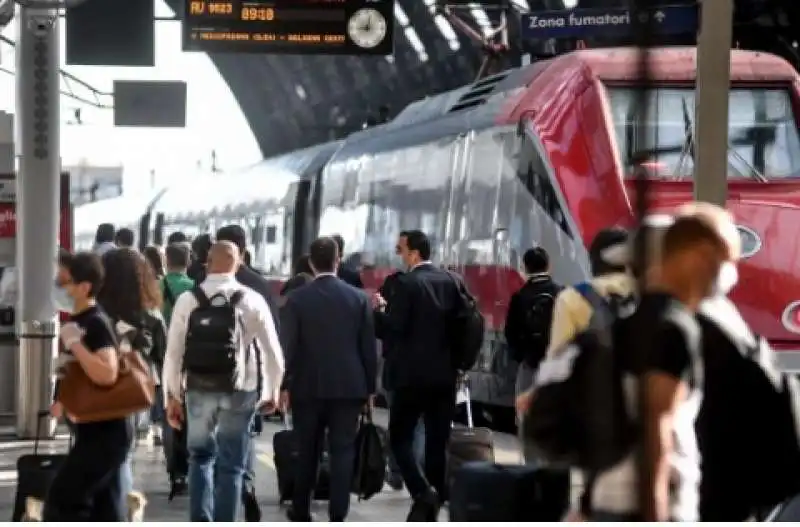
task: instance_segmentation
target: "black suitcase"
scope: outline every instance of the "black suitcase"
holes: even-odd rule
[[[288,428],[273,434],[273,444],[274,462],[277,479],[280,503],[289,501],[293,498],[294,487],[295,469],[297,461],[298,453],[294,439],[294,431]],[[330,489],[330,469],[327,449],[322,455],[317,483],[314,494],[314,500],[328,500]]]
[[[44,501],[51,484],[60,467],[66,458],[66,454],[38,454],[41,421],[49,416],[49,412],[40,412],[36,435],[33,454],[25,455],[18,458],[16,466],[17,474],[17,487],[11,522],[21,522],[26,512],[26,501],[29,497]],[[70,445],[72,440],[70,435]]]
[[[465,386],[467,418],[467,426],[453,425],[447,450],[447,472],[446,479],[448,489],[452,484],[454,475],[460,466],[468,462],[480,461],[494,463],[495,459],[492,430],[485,428],[475,428],[474,425],[468,387]]]
[[[451,522],[560,522],[567,512],[570,504],[570,473],[565,470],[553,470],[524,465],[501,465],[484,462],[470,462],[462,465],[455,472],[450,491],[449,518]]]

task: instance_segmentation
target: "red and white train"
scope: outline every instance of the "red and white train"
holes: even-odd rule
[[[395,239],[401,229],[420,228],[435,241],[435,259],[462,272],[487,317],[489,336],[483,355],[471,376],[473,399],[506,408],[512,403],[516,365],[509,358],[501,335],[509,297],[524,281],[518,270],[523,251],[537,243],[552,255],[554,278],[569,285],[588,277],[587,244],[600,229],[613,225],[630,226],[634,221],[631,180],[634,170],[630,157],[636,137],[647,137],[651,159],[646,163],[655,211],[664,212],[692,198],[691,124],[694,118],[696,57],[695,48],[664,48],[651,51],[651,115],[644,125],[636,118],[637,51],[633,49],[582,50],[489,77],[462,88],[414,102],[389,123],[359,132],[344,140],[269,159],[247,171],[204,183],[192,193],[205,195],[203,210],[193,210],[190,200],[155,201],[142,216],[141,232],[151,239],[162,239],[174,228],[211,230],[222,221],[239,221],[250,228],[254,253],[280,238],[276,269],[285,272],[315,234],[342,233],[349,258],[360,268],[367,288],[377,288],[392,268]],[[800,371],[800,136],[798,132],[800,77],[787,62],[767,53],[731,51],[729,207],[736,217],[746,252],[733,298],[752,327],[780,350],[784,368]],[[222,189],[229,186],[243,190],[236,198]],[[272,173],[281,173],[274,186],[267,183]],[[264,237],[269,226],[282,236]]]

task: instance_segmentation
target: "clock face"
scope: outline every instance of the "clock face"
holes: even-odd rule
[[[363,8],[355,12],[348,21],[348,33],[351,39],[357,46],[367,49],[373,48],[379,45],[384,39],[387,33],[387,23],[386,19],[379,11],[369,8]]]

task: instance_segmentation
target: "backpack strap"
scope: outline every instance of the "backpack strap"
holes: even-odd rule
[[[191,289],[192,294],[194,295],[198,303],[198,307],[202,307],[204,308],[210,306],[210,301],[208,297],[199,285]]]
[[[167,301],[174,307],[176,299],[165,276],[162,280],[163,289],[164,291],[164,295]]]
[[[574,288],[587,302],[595,310],[604,309],[608,309],[609,307],[607,300],[597,292],[595,288],[588,282],[583,282],[574,286]]]
[[[233,307],[237,307],[236,306],[242,299],[244,295],[244,291],[243,290],[239,290],[234,292],[231,296],[229,300],[229,304]]]

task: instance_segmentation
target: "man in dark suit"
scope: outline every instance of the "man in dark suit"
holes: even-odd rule
[[[337,271],[337,276],[342,280],[354,287],[361,289],[365,288],[364,287],[359,271],[348,265],[340,264]],[[344,240],[342,236],[338,234],[334,234],[330,238],[335,241],[338,248],[339,259],[343,261],[344,257]]]
[[[456,280],[447,272],[431,264],[431,243],[424,233],[416,230],[401,232],[396,249],[410,271],[398,277],[390,301],[376,294],[375,303],[386,306],[383,323],[391,333],[392,349],[397,355],[391,363],[393,387],[390,415],[389,433],[392,450],[408,489],[414,501],[407,521],[436,521],[445,488],[446,450],[454,413],[457,374],[451,356],[451,336],[449,322],[462,303]],[[423,474],[413,454],[414,433],[421,416],[425,421],[425,469]]]
[[[337,243],[332,238],[320,238],[310,245],[310,264],[315,275],[314,281],[289,293],[281,313],[282,323],[281,338],[286,360],[286,371],[282,388],[282,408],[286,411],[290,403],[299,456],[297,462],[293,503],[287,515],[291,521],[311,521],[310,504],[317,477],[318,467],[326,430],[330,459],[330,491],[329,514],[331,521],[344,521],[349,510],[350,495],[355,459],[355,440],[359,416],[368,400],[375,393],[377,378],[377,354],[373,315],[369,299],[364,293],[336,278],[339,257]]]

